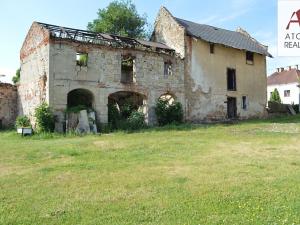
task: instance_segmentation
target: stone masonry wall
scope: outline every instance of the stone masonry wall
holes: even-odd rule
[[[48,79],[49,73],[49,33],[37,24],[34,22],[26,38],[20,53],[21,67],[21,75],[20,84],[18,88],[19,101],[18,103],[19,111],[18,109],[20,115],[25,115],[29,116],[32,122],[32,125],[34,125],[34,117],[33,117],[35,108],[43,102],[48,102],[49,90],[49,83]]]
[[[186,53],[185,52],[185,28],[178,24],[171,14],[165,7],[161,7],[161,8],[156,19],[154,26],[154,32],[152,38],[152,40],[158,42],[163,43],[172,48],[176,50],[176,52],[181,56],[179,57],[184,58]]]
[[[17,116],[17,90],[16,86],[9,84],[4,83],[0,83],[0,129],[3,128],[7,128],[13,126],[15,122],[15,120]]]
[[[93,93],[94,99],[94,107],[97,113],[97,121],[103,123],[108,123],[107,107],[109,95],[121,91],[133,92],[141,94],[146,97],[147,119],[151,125],[156,121],[154,109],[156,100],[162,95],[166,93],[172,93],[184,106],[184,74],[183,61],[179,58],[171,55],[159,53],[129,49],[123,49],[111,48],[103,46],[88,45],[69,42],[50,43],[50,74],[49,78],[50,82],[50,104],[55,110],[56,115],[58,119],[58,130],[62,129],[64,118],[64,112],[67,106],[67,97],[69,92],[76,89],[86,89]],[[122,55],[127,55],[130,54],[135,58],[136,72],[136,82],[129,84],[121,83],[121,61]],[[88,63],[87,67],[81,67],[76,65],[76,52],[84,52],[88,53]],[[171,62],[173,74],[167,77],[164,74],[164,62]]]

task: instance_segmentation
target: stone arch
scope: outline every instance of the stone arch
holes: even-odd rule
[[[92,92],[89,90],[81,88],[77,88],[79,89],[75,89],[69,92],[67,96],[67,106],[68,108],[72,107],[81,106],[81,105],[86,107],[89,108],[94,108],[95,104],[95,100],[93,92]]]
[[[161,100],[168,101],[169,106],[170,105],[173,104],[176,100],[177,99],[176,95],[170,92],[167,92],[163,94],[157,99]]]
[[[146,118],[147,118],[147,98],[144,94],[136,92],[128,91],[120,91],[112,93],[108,96],[108,106],[115,106],[116,109],[120,112],[123,107],[125,107],[126,104],[130,104],[132,108],[132,110],[136,110],[140,111],[144,113]],[[122,116],[126,117],[129,115],[124,115]]]

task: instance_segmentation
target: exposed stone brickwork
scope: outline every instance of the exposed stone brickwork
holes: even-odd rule
[[[17,114],[17,90],[16,86],[10,84],[0,83],[0,128],[6,128],[10,127],[14,125]]]

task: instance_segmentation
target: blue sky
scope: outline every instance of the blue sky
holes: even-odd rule
[[[149,1],[141,0],[133,0],[140,14],[147,14],[149,23],[153,23],[160,7],[165,6],[169,9],[174,16],[199,23],[203,23],[220,27],[227,29],[234,30],[239,26],[246,30],[255,38],[264,44],[269,46],[271,54],[276,58],[268,60],[268,74],[272,73],[277,67],[300,64],[300,58],[277,57],[277,50],[276,46],[277,36],[277,0],[214,0],[210,1],[188,0],[153,0]],[[33,21],[38,21],[58,25],[82,29],[86,28],[88,22],[96,18],[97,9],[106,7],[111,0],[47,0],[28,0],[24,1],[10,0],[1,2],[0,15],[0,26],[1,30],[0,41],[0,74],[7,74],[6,78],[0,78],[3,81],[10,81],[11,77],[19,66],[19,52],[28,30]]]

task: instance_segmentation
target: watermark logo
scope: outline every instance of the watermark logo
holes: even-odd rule
[[[300,10],[296,11],[298,12],[293,12],[292,16],[286,29],[289,30],[291,23],[295,23],[299,25],[300,28]],[[297,20],[293,19],[296,15],[297,19],[295,19]]]
[[[279,0],[278,5],[278,56],[300,56],[300,0]]]

